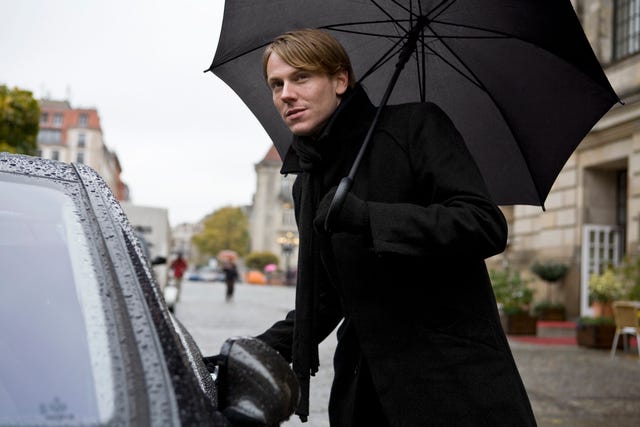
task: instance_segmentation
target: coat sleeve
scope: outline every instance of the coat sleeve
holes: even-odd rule
[[[466,256],[483,259],[503,251],[506,245],[507,227],[503,214],[490,198],[482,177],[460,134],[446,114],[434,104],[428,103],[412,109],[405,132],[398,137],[409,139],[398,143],[406,148],[406,158],[416,185],[418,202],[398,203],[368,202],[371,231],[374,249],[378,254],[389,253],[420,256],[437,255]]]
[[[315,333],[317,344],[323,341],[335,328],[341,320],[343,315],[337,295],[334,289],[330,287],[325,287],[320,294],[320,298],[316,332]],[[277,351],[291,364],[292,358],[293,334],[295,314],[295,309],[288,313],[284,319],[277,322],[265,332],[255,337],[266,343]]]

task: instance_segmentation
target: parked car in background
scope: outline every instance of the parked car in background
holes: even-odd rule
[[[225,277],[223,272],[219,269],[211,266],[204,266],[195,269],[187,274],[187,279],[192,281],[219,282],[224,282]]]
[[[189,334],[169,311],[151,271],[150,263],[125,214],[105,183],[93,170],[83,164],[67,164],[33,157],[0,153],[0,372],[0,426],[120,425],[125,426],[228,426],[231,420],[263,425],[275,424],[289,417],[297,401],[297,386],[287,363],[265,345],[250,339],[229,340],[219,356],[205,359]],[[242,363],[248,352],[251,366]]]

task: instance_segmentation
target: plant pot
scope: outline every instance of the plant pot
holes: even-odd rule
[[[594,301],[591,306],[593,310],[593,317],[613,317],[613,309],[612,302],[607,301],[607,302],[598,301]]]
[[[503,314],[503,328],[508,335],[537,335],[537,316],[532,316],[527,313],[517,313],[513,314]]]
[[[616,329],[615,325],[605,324],[594,324],[592,325],[578,325],[576,331],[577,344],[584,347],[602,349],[610,349],[613,343]],[[622,348],[622,338],[618,344],[618,348]]]
[[[547,321],[566,321],[566,312],[564,307],[543,307],[545,308],[540,308],[537,312],[540,320]]]

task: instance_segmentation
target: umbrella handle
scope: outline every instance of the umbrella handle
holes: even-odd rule
[[[347,195],[352,187],[353,180],[348,176],[342,178],[338,186],[335,194],[333,198],[326,216],[324,226],[326,232],[331,232],[332,226],[345,200]]]

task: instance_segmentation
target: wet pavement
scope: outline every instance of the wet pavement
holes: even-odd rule
[[[542,340],[538,343],[522,342],[514,338],[510,340],[513,352],[531,401],[539,427],[635,427],[640,426],[640,361],[637,354],[618,352],[615,359],[610,359],[608,350],[589,349],[573,345],[554,345]],[[238,284],[233,301],[225,302],[225,287],[223,283],[184,282],[181,299],[176,308],[176,315],[190,331],[205,355],[217,354],[226,337],[241,335],[255,335],[262,332],[274,322],[284,317],[294,302],[294,289],[281,286],[267,286]],[[302,426],[313,427],[328,427],[327,407],[332,375],[332,356],[335,345],[335,334],[331,334],[320,347],[320,373],[312,379],[311,392],[311,412],[309,422],[303,424],[295,416],[282,427]]]

